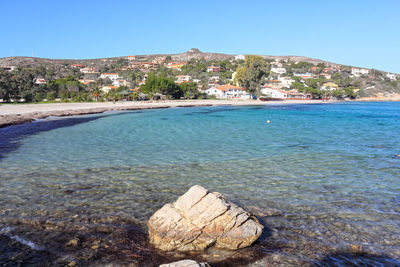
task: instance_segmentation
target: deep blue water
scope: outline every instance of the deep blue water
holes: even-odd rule
[[[393,259],[400,259],[400,103],[351,103],[332,104],[178,108],[92,115],[59,120],[48,120],[0,129],[0,228],[12,226],[12,220],[47,217],[62,221],[78,211],[90,216],[136,218],[143,224],[164,203],[173,201],[192,185],[199,184],[211,190],[220,192],[244,207],[275,208],[283,212],[283,216],[264,218],[266,224],[277,231],[275,239],[284,242],[294,242],[303,260],[315,260],[300,248],[312,240],[336,251],[360,245],[367,252]],[[50,217],[53,212],[63,212],[64,218]],[[320,254],[317,259],[327,255]]]

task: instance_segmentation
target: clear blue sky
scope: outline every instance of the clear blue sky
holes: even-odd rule
[[[60,58],[93,58],[156,53],[179,53],[195,47],[203,51],[239,54],[298,55],[318,58],[338,63],[371,68],[400,73],[400,0],[380,0],[290,1],[243,1],[191,0],[183,1],[167,0],[163,1],[81,0],[43,0],[31,1],[32,0],[1,1],[1,26],[0,57],[17,56],[31,56],[33,51],[35,57]]]

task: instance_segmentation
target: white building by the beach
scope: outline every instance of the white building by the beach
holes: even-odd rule
[[[235,98],[239,99],[248,98],[252,97],[244,90],[246,89],[233,85],[223,85],[216,87],[212,87],[206,90],[206,94],[216,96],[216,98],[225,99],[231,99]]]
[[[266,96],[272,98],[279,99],[283,99],[287,98],[287,93],[284,91],[283,91],[276,89],[268,87],[265,87],[261,89],[261,93]]]
[[[220,99],[225,98],[226,98],[226,94],[225,91],[218,89],[216,87],[212,87],[206,90],[205,91],[206,94],[210,96],[215,96],[215,97]]]

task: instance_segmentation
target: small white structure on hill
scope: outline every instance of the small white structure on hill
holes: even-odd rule
[[[279,74],[283,74],[286,73],[286,69],[281,67],[272,67],[271,70],[271,72]]]
[[[278,79],[280,81],[282,86],[286,88],[290,88],[291,86],[294,81],[294,80],[289,77],[285,77],[279,76]]]
[[[120,78],[118,73],[102,73],[100,76],[101,79],[105,79],[108,78],[112,80],[116,80]]]
[[[243,55],[236,55],[234,59],[238,61],[239,60],[245,60],[245,56]]]
[[[367,75],[369,74],[369,70],[367,69],[352,68],[351,70],[351,74],[355,77],[359,77],[363,75]]]
[[[396,80],[396,75],[392,73],[387,73],[386,76],[388,78],[391,80]]]
[[[176,83],[190,82],[188,81],[190,81],[192,77],[188,75],[177,75],[176,78]]]

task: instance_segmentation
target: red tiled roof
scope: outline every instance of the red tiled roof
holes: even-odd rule
[[[223,85],[215,88],[222,91],[226,91],[230,89],[238,89],[243,91],[246,89],[237,86],[231,85]]]

